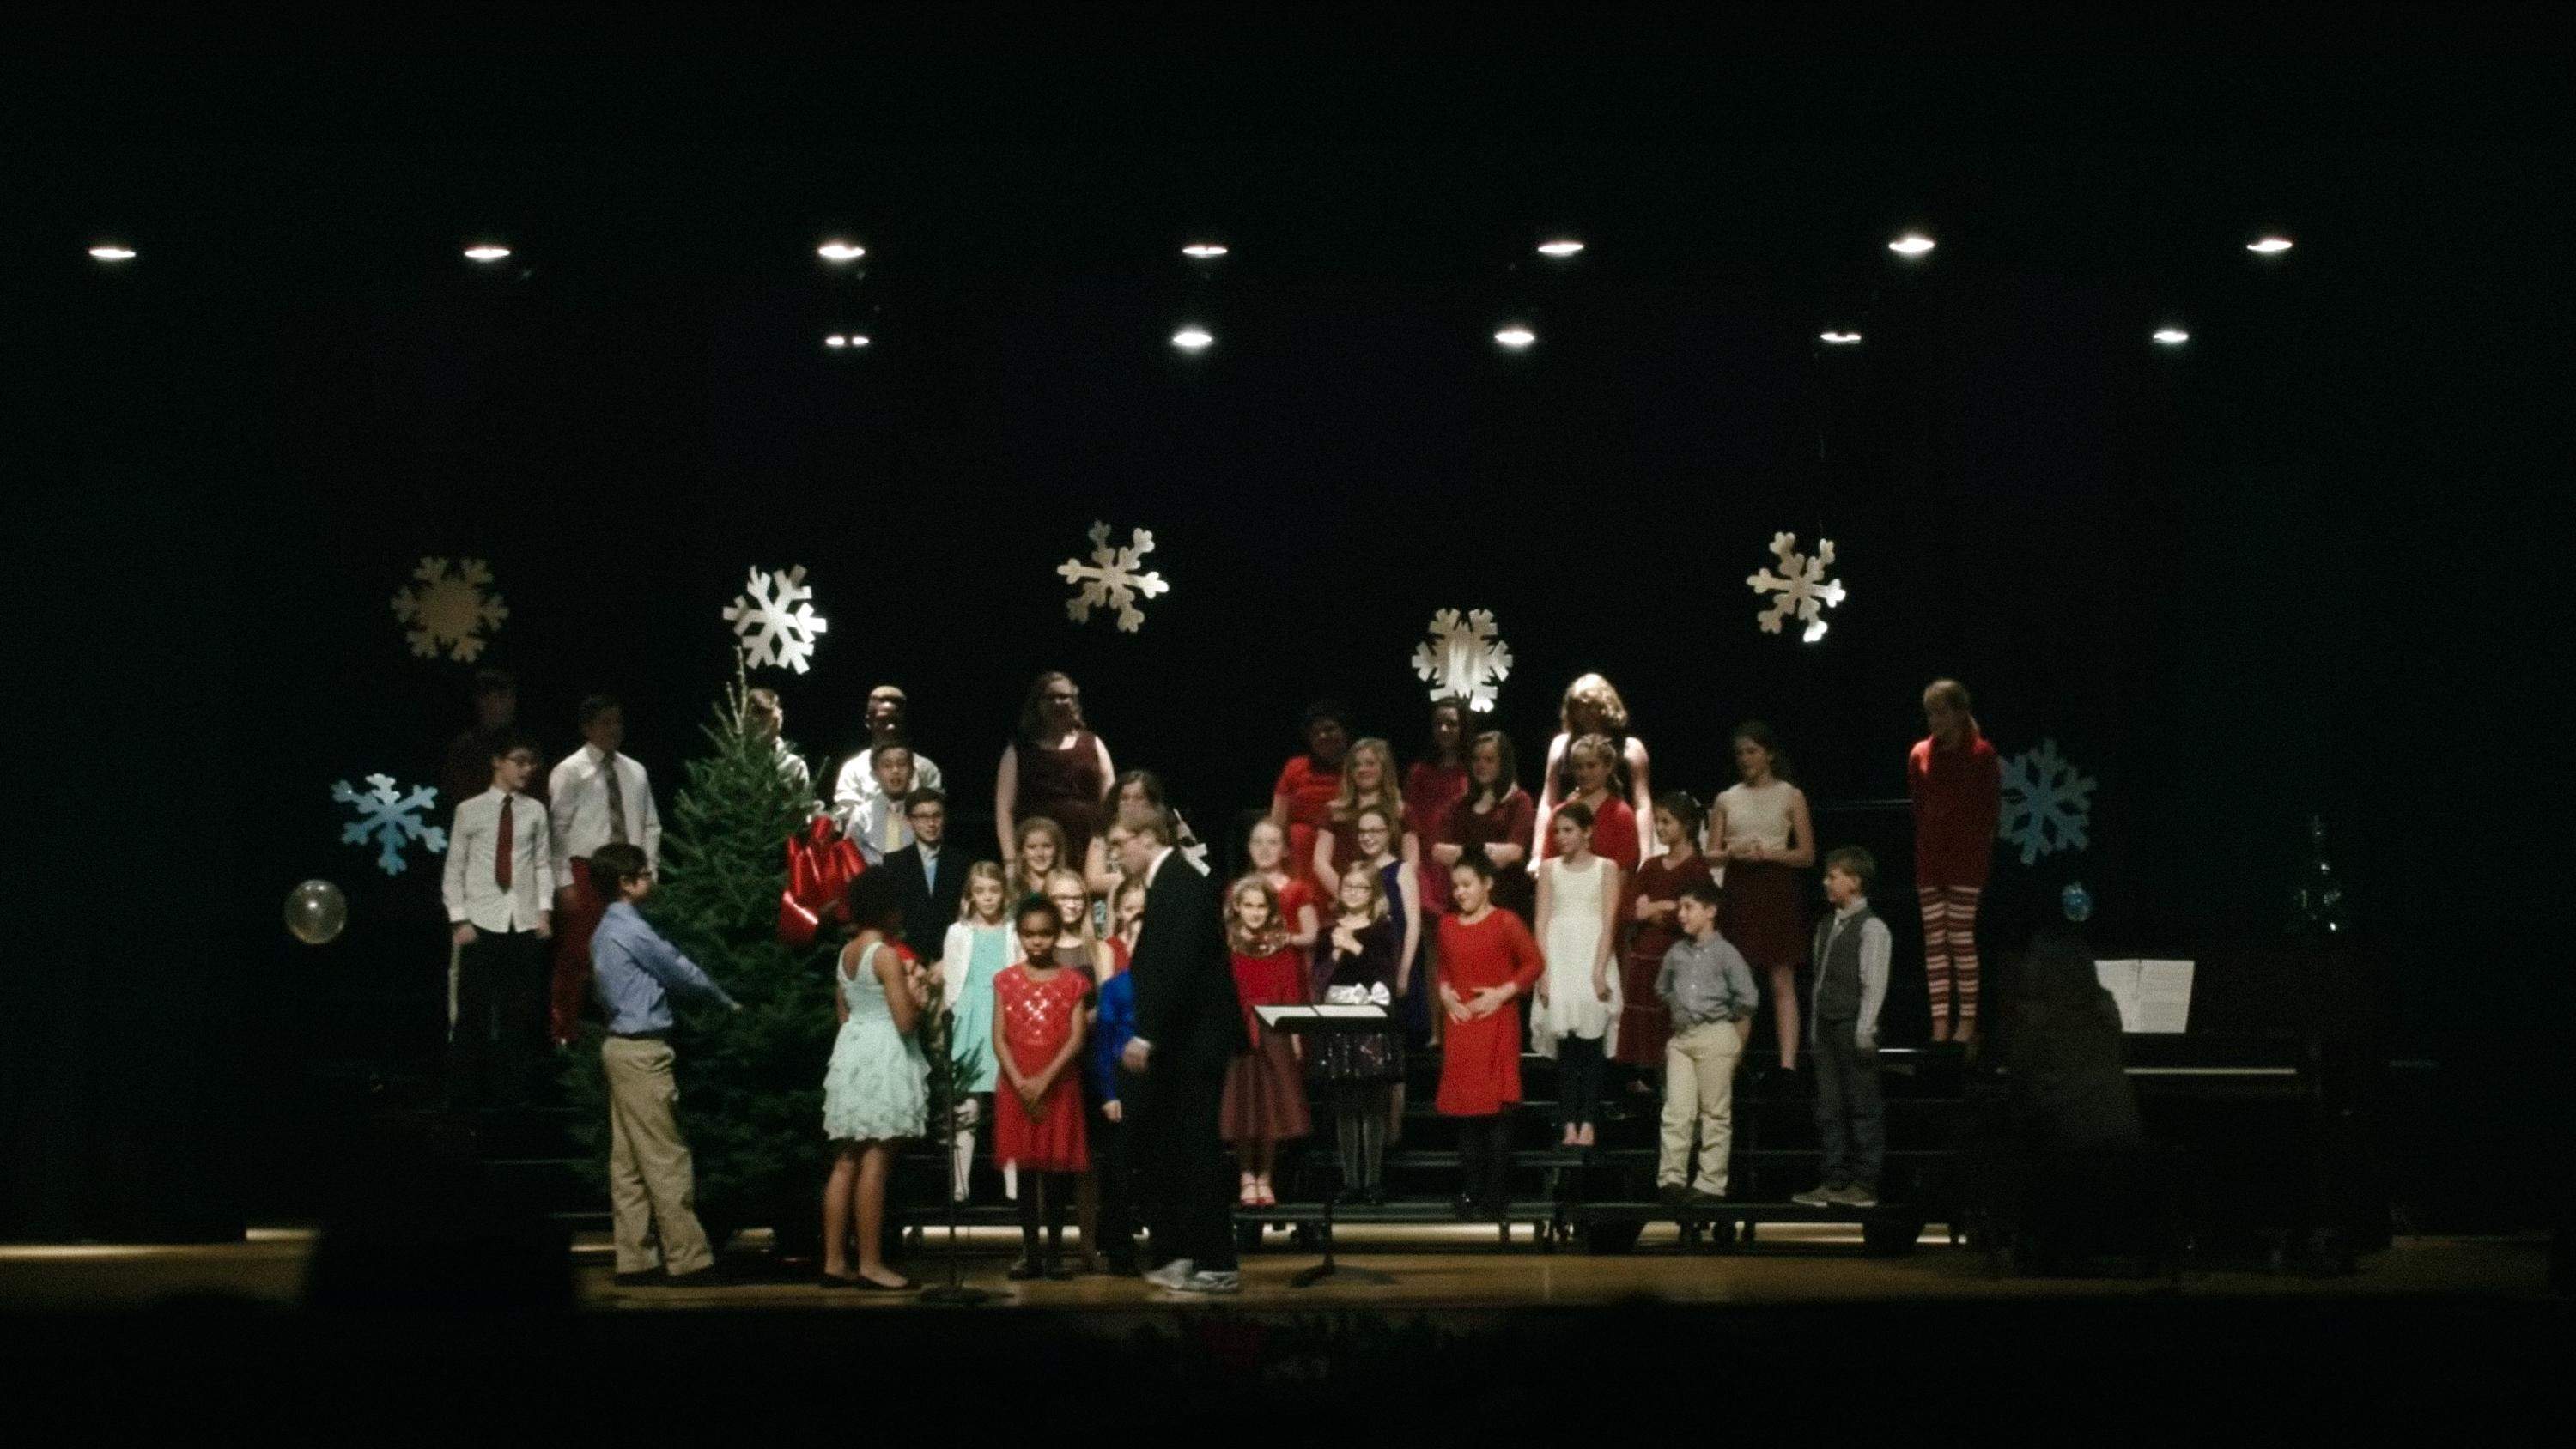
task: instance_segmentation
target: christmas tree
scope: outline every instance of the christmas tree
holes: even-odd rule
[[[742,1004],[739,1014],[675,999],[679,1125],[693,1153],[698,1212],[719,1247],[736,1228],[768,1226],[790,1247],[812,1239],[828,1151],[821,1132],[821,1083],[836,1033],[830,933],[809,948],[791,948],[777,939],[780,899],[786,885],[785,843],[807,823],[807,795],[780,772],[776,750],[745,717],[745,681],[739,673],[702,731],[711,753],[689,763],[663,836],[657,886],[641,907],[649,922]],[[589,1151],[592,1179],[604,1187],[608,1142],[605,1092],[593,1024],[574,1053],[567,1084],[578,1138]]]

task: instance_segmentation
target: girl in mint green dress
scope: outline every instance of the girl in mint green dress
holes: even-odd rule
[[[949,926],[944,939],[940,967],[944,998],[950,1015],[950,1049],[959,1097],[968,1099],[952,1149],[955,1160],[955,1190],[961,1201],[965,1194],[973,1151],[973,1124],[987,1111],[1000,1074],[994,1047],[994,980],[1016,955],[1016,942],[1006,910],[1006,882],[1001,865],[980,861],[969,868],[958,921]]]

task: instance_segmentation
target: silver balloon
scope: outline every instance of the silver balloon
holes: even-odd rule
[[[341,890],[329,881],[309,880],[294,887],[286,897],[284,914],[287,929],[299,940],[308,945],[322,945],[334,940],[344,928],[347,918],[347,903]]]

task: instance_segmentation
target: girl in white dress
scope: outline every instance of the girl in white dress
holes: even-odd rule
[[[1531,1022],[1534,1050],[1557,1060],[1562,1146],[1593,1147],[1605,1056],[1614,1049],[1622,1005],[1620,976],[1612,967],[1615,919],[1624,884],[1618,864],[1591,851],[1592,813],[1581,801],[1560,806],[1551,825],[1557,854],[1540,865],[1536,934],[1548,966],[1535,992]]]

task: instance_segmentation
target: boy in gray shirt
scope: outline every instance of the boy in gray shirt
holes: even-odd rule
[[[1719,888],[1703,878],[1681,888],[1675,914],[1684,937],[1667,949],[1654,988],[1670,1010],[1673,1030],[1666,1049],[1666,1077],[1657,1185],[1664,1203],[1677,1206],[1722,1199],[1727,1185],[1732,1133],[1732,1085],[1758,1000],[1753,976],[1743,956],[1717,932]],[[1697,1181],[1687,1187],[1695,1117],[1700,1151]]]
[[[1823,1144],[1822,1182],[1790,1200],[1808,1206],[1874,1207],[1883,1158],[1885,1108],[1879,1080],[1877,1026],[1888,983],[1892,939],[1888,926],[1872,912],[1866,895],[1875,875],[1875,859],[1866,849],[1845,846],[1825,856],[1825,886],[1834,914],[1818,926],[1814,942],[1815,990],[1809,1021],[1816,1076],[1816,1116]]]

